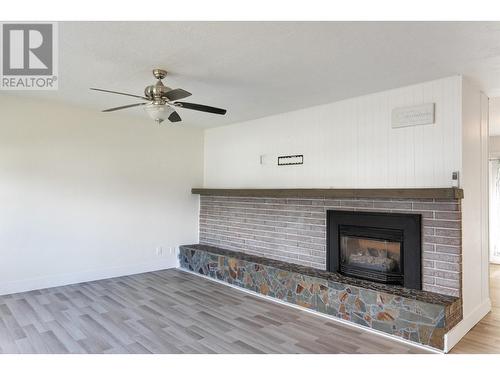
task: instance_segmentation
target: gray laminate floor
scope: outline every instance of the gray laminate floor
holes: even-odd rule
[[[177,270],[167,270],[4,296],[0,296],[0,353],[422,353],[426,351],[394,341],[292,308],[258,298],[220,284]]]

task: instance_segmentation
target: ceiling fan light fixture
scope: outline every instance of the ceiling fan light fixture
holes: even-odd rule
[[[145,111],[153,120],[159,124],[168,118],[174,111],[169,105],[165,104],[157,104],[151,103],[143,106],[143,107]]]
[[[175,109],[180,108],[221,115],[225,115],[227,110],[219,108],[194,103],[182,102],[177,101],[193,95],[191,93],[180,88],[173,89],[163,84],[162,79],[166,77],[167,71],[160,69],[154,69],[153,74],[157,80],[155,84],[147,86],[144,91],[144,96],[97,88],[89,88],[92,90],[142,99],[144,102],[125,105],[106,109],[101,112],[112,112],[142,106],[145,111],[153,120],[159,124],[167,119],[171,122],[176,123],[183,121]]]

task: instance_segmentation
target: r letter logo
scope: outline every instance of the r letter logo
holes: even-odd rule
[[[1,30],[2,55],[0,60],[1,64],[1,76],[0,89],[23,90],[50,90],[57,89],[57,51],[56,47],[57,37],[56,33],[57,29],[55,24],[49,23],[2,23]]]

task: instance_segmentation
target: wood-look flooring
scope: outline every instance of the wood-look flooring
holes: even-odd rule
[[[492,305],[491,311],[475,326],[464,337],[449,353],[462,354],[500,354],[500,265],[490,265],[490,297]]]
[[[9,295],[0,297],[0,353],[430,353],[425,350],[389,339],[293,308],[259,298],[218,283],[174,269]]]

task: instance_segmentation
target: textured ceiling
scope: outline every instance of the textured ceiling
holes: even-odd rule
[[[156,67],[167,69],[170,73],[165,83],[173,88],[180,87],[192,92],[193,96],[185,100],[229,109],[225,117],[179,109],[185,126],[208,127],[224,125],[411,84],[457,74],[463,74],[472,79],[490,96],[500,95],[500,22],[211,22],[64,22],[59,24],[59,90],[55,92],[21,92],[14,95],[38,96],[75,103],[98,110],[119,105],[134,103],[135,99],[90,91],[89,86],[141,94],[145,86],[154,82],[150,69]],[[125,110],[132,115],[146,116],[139,107]],[[102,116],[114,116],[110,112]]]

